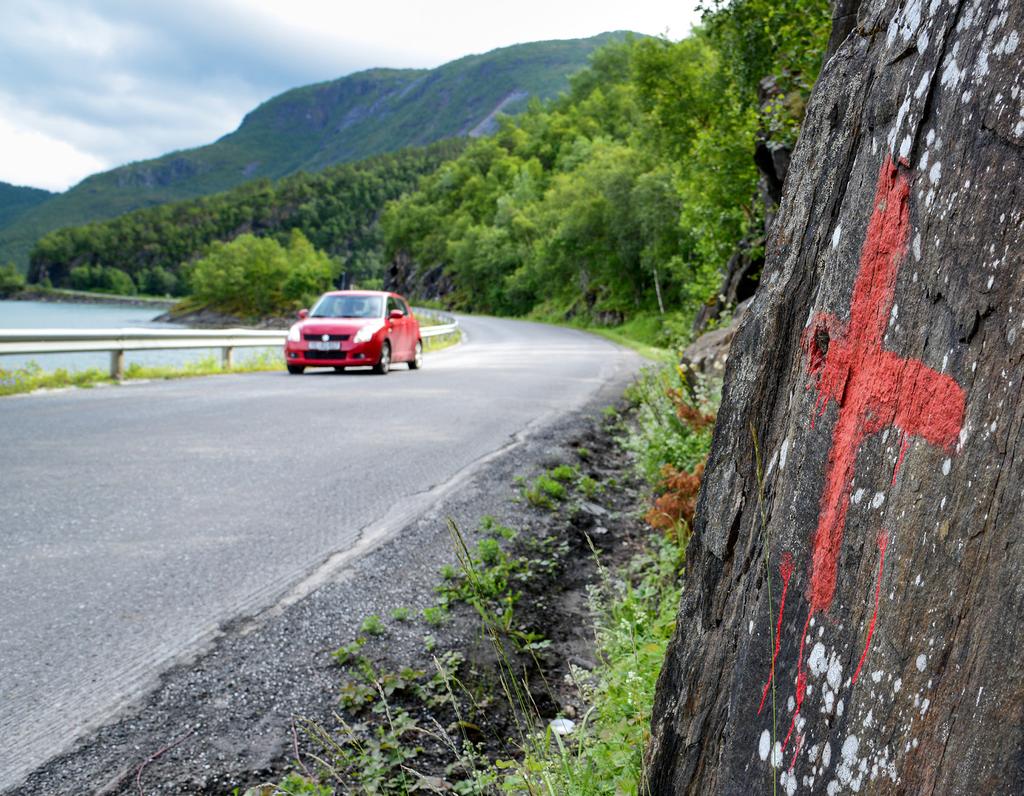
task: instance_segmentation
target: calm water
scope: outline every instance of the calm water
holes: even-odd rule
[[[163,309],[117,305],[58,303],[0,300],[0,328],[181,328],[172,324],[155,323],[152,319],[163,313]],[[32,360],[48,371],[56,369],[80,370],[92,367],[109,369],[110,359],[109,353],[67,353],[60,354],[0,355],[0,369],[8,370],[22,367]],[[137,363],[152,365],[178,365],[212,355],[220,356],[220,349],[190,349],[185,350],[126,352],[126,364]],[[236,350],[236,357],[243,359],[263,351],[263,349]]]

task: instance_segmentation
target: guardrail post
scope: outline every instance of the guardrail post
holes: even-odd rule
[[[231,370],[233,367],[233,357],[234,347],[224,347],[222,350],[222,368],[225,370]]]
[[[119,381],[124,379],[124,374],[125,354],[124,350],[111,350],[110,373],[111,378]]]

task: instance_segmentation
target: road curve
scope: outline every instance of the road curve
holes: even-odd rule
[[[428,356],[424,370],[412,372],[399,365],[389,376],[312,370],[300,378],[281,372],[129,384],[115,388],[66,391],[0,399],[0,661],[0,791],[6,789],[148,688],[162,671],[197,651],[226,621],[252,614],[316,583],[316,573],[349,551],[362,550],[409,513],[420,510],[462,474],[529,427],[548,423],[582,405],[607,383],[639,368],[637,355],[583,332],[508,320],[462,317],[466,343]]]

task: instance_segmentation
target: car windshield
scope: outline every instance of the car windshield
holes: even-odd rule
[[[339,295],[324,295],[310,313],[310,317],[331,318],[377,318],[383,315],[382,308],[383,304],[381,296]]]

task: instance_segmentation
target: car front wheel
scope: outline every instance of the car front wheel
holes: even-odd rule
[[[298,365],[293,365],[289,364],[287,367],[288,373],[294,375],[299,375],[303,373],[306,367]]]
[[[390,368],[391,354],[390,344],[385,341],[382,345],[380,357],[377,363],[374,367],[374,372],[381,375],[384,375],[388,373]]]
[[[422,342],[417,341],[414,352],[414,357],[408,364],[409,370],[416,370],[421,368],[423,364],[423,351]]]

